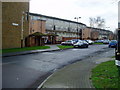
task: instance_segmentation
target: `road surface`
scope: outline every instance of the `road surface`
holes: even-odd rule
[[[90,56],[94,56],[101,53],[106,53],[105,56],[109,56],[109,54],[105,52],[109,51],[114,52],[114,49],[112,48],[108,48],[108,45],[90,45],[89,48],[85,48],[81,49],[76,48],[67,50],[56,51],[50,52],[46,52],[33,54],[25,55],[16,56],[8,57],[4,57],[2,61],[2,82],[3,88],[34,88],[38,87],[38,85],[42,83],[42,81],[52,73],[56,71],[56,70],[61,68],[69,64],[82,60],[84,60],[84,58],[89,58]],[[113,55],[114,57],[114,54]]]

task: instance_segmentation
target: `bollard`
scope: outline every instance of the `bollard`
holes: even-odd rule
[[[118,67],[118,90],[120,90],[120,66],[116,66]]]

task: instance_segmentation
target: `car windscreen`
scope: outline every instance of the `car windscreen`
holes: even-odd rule
[[[65,41],[68,42],[73,42],[71,41]]]
[[[111,41],[111,43],[117,43],[117,41]]]

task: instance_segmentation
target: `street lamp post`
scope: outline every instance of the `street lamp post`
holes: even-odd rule
[[[105,27],[106,30],[110,30],[110,27]],[[109,39],[110,39],[109,36],[109,35],[108,33],[106,38]]]
[[[115,62],[118,68],[118,76],[119,74],[118,79],[118,89],[120,89],[120,0],[118,3],[118,24],[117,37],[117,47],[115,52],[116,58]]]
[[[54,35],[56,32],[55,31],[55,27],[54,18],[53,21],[53,29]]]
[[[118,68],[118,75],[119,73],[118,82],[118,88],[120,88],[120,29],[118,29],[117,34],[117,42],[118,40],[117,45],[115,52],[116,59],[115,62]]]
[[[21,23],[21,36],[20,34],[21,42],[21,47],[22,49],[25,45],[24,40],[24,23],[25,19],[24,21],[25,18],[28,22],[29,20],[29,12],[27,11],[22,11],[20,23]]]
[[[82,18],[80,17],[76,17],[73,19],[77,19],[77,40],[79,38],[78,35],[79,35],[78,30],[78,19]]]

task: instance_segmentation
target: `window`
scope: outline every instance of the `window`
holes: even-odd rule
[[[68,31],[70,31],[70,27],[68,27]]]

